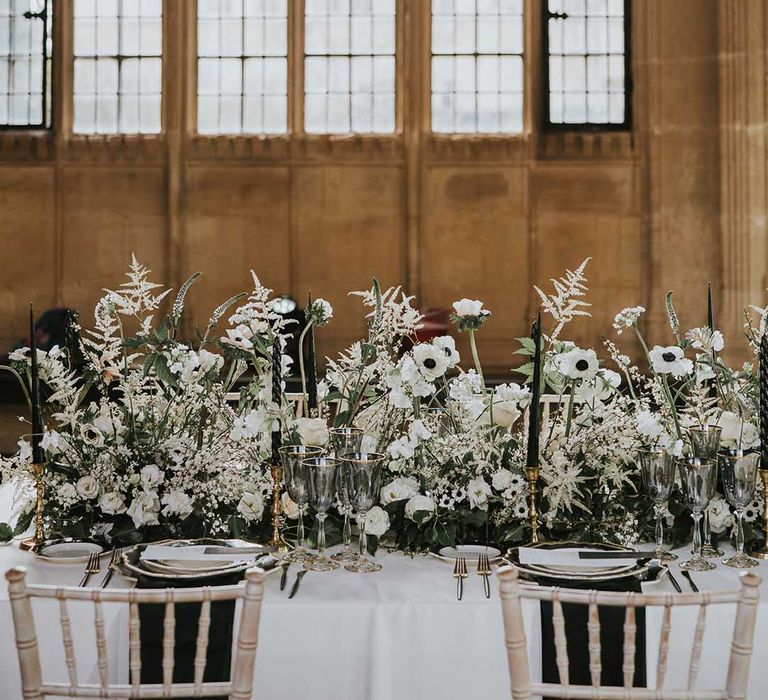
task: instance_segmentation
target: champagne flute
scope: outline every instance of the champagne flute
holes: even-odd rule
[[[380,475],[385,456],[379,453],[357,452],[342,456],[343,464],[342,473],[347,485],[353,510],[357,513],[357,520],[360,530],[359,555],[356,559],[345,566],[346,570],[357,573],[367,573],[381,570],[381,565],[366,559],[367,543],[365,524],[367,513],[372,508],[378,497],[380,489]]]
[[[305,563],[303,568],[313,571],[330,571],[339,568],[339,564],[325,557],[326,542],[325,529],[325,522],[328,510],[333,503],[336,493],[336,482],[339,460],[331,457],[311,457],[302,461],[308,472],[309,495],[310,502],[316,512],[316,517],[318,525],[318,536],[317,541],[318,555]]]
[[[337,479],[339,497],[342,503],[343,511],[343,550],[331,556],[331,560],[345,562],[353,561],[358,557],[352,548],[351,517],[351,510],[350,495],[344,478]],[[339,458],[346,454],[360,452],[364,431],[356,427],[340,427],[329,430],[335,457]]]
[[[305,550],[305,532],[303,519],[307,508],[308,498],[308,476],[306,468],[303,464],[303,460],[310,457],[316,457],[322,455],[322,449],[314,446],[296,445],[287,445],[279,449],[283,465],[285,483],[289,497],[297,504],[298,511],[296,548],[285,556],[284,560],[295,562],[304,562],[313,556]]]
[[[734,507],[737,525],[736,544],[736,554],[724,560],[723,564],[730,567],[739,568],[749,568],[758,566],[759,562],[745,554],[744,549],[743,515],[744,509],[753,500],[757,472],[760,461],[759,453],[755,451],[746,452],[741,450],[726,451],[719,454],[719,462],[724,486],[725,494],[729,504]]]
[[[714,494],[717,478],[717,461],[705,461],[693,458],[678,459],[678,465],[682,488],[683,499],[687,506],[691,510],[694,523],[693,532],[693,555],[691,559],[681,564],[680,569],[691,571],[706,571],[714,569],[716,565],[706,560],[702,554],[702,535],[700,525],[703,514]]]
[[[671,494],[675,479],[675,472],[673,459],[669,452],[663,449],[638,450],[637,458],[640,465],[641,477],[646,491],[653,502],[655,514],[655,536],[656,546],[654,550],[654,558],[663,561],[673,561],[677,559],[677,555],[666,550],[663,545],[663,526],[662,509]]]
[[[696,459],[707,461],[716,461],[720,446],[722,428],[708,424],[698,428],[689,429],[688,434],[691,445],[691,456]],[[702,556],[709,558],[723,556],[724,552],[712,545],[712,535],[709,520],[709,512],[705,509],[703,520],[703,535]]]

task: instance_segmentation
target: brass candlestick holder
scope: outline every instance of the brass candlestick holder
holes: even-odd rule
[[[752,556],[762,559],[768,559],[768,469],[759,469],[759,476],[763,483],[764,503],[764,508],[762,516],[763,529],[765,534],[765,540],[762,547],[759,549],[751,552]]]
[[[289,550],[282,538],[280,533],[281,517],[282,510],[281,501],[281,489],[283,470],[281,465],[271,465],[271,475],[273,479],[272,526],[272,537],[269,543],[270,546],[275,548],[276,551],[283,553]]]
[[[34,519],[34,533],[32,537],[21,541],[19,547],[24,550],[33,551],[44,542],[43,518],[44,512],[44,485],[43,481],[44,465],[42,464],[32,464],[32,471],[35,478],[36,499]]]
[[[538,494],[538,484],[540,472],[540,466],[527,466],[525,470],[529,488],[529,518],[531,529],[531,543],[535,544],[539,542],[539,537],[538,533],[539,527]]]

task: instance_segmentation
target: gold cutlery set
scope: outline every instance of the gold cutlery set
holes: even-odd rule
[[[485,597],[490,599],[490,578],[492,571],[489,556],[484,553],[479,553],[477,561],[477,575],[482,577]],[[464,585],[464,579],[468,578],[468,568],[465,556],[458,556],[455,562],[453,574],[453,578],[456,579],[457,591],[457,600],[461,601],[463,597]]]
[[[78,586],[83,587],[87,586],[91,576],[100,574],[101,570],[100,553],[93,553],[88,556],[88,560],[85,566],[84,574]],[[114,573],[113,565],[118,561],[123,551],[121,547],[113,549],[107,571],[99,587],[104,588],[108,585]]]

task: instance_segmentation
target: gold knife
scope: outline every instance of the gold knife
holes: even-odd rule
[[[297,575],[296,579],[290,591],[288,598],[290,599],[294,597],[298,591],[301,582],[303,578],[308,572],[308,570],[304,569],[299,571]]]

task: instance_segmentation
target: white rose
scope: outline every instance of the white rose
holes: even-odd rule
[[[428,496],[416,495],[409,499],[405,506],[405,516],[413,520],[414,513],[421,512],[433,512],[436,507],[434,500]]]
[[[155,465],[151,464],[144,467],[140,471],[140,477],[143,487],[147,490],[152,489],[164,481],[164,472]]]
[[[64,503],[77,501],[78,496],[77,491],[74,485],[68,482],[66,482],[59,487],[57,493],[58,499]]]
[[[151,491],[139,494],[132,502],[127,510],[127,514],[131,517],[137,529],[147,525],[155,525],[159,524],[158,515],[160,511],[160,502],[156,492]]]
[[[380,502],[384,505],[397,501],[408,499],[419,494],[419,483],[414,479],[403,477],[399,477],[382,487],[380,494]]]
[[[239,503],[236,510],[249,522],[256,521],[261,518],[264,510],[264,501],[261,495],[249,492],[244,492]]]
[[[168,491],[163,497],[162,500],[164,507],[162,511],[165,516],[177,515],[184,519],[193,511],[193,501],[187,494],[179,490]]]
[[[494,489],[501,492],[505,491],[510,485],[512,481],[512,472],[506,469],[500,469],[499,471],[495,472],[492,478],[492,485]]]
[[[722,428],[721,439],[721,444],[729,448],[744,449],[748,449],[755,447],[759,444],[759,432],[755,425],[749,422],[743,421],[739,415],[730,411],[723,411],[719,419],[716,424]]]
[[[483,309],[483,302],[476,300],[471,300],[467,298],[464,298],[453,303],[452,305],[458,317],[473,317],[482,315],[485,313]]]
[[[99,502],[99,506],[104,514],[111,515],[115,515],[120,514],[126,511],[126,507],[123,496],[116,492],[108,492],[101,495]]]
[[[529,400],[529,392],[521,390],[519,386],[515,384],[499,385],[494,391],[491,396],[492,403],[491,410],[488,411],[488,421],[492,420],[494,424],[509,428],[519,419],[522,413],[519,407],[519,401],[522,399]]]
[[[414,456],[415,446],[407,437],[403,436],[389,445],[387,449],[390,456],[394,459],[409,459]]]
[[[299,510],[298,506],[290,497],[287,492],[283,492],[281,498],[282,510],[288,519],[295,520],[299,518]]]
[[[734,520],[727,502],[721,495],[715,495],[708,506],[707,511],[709,515],[709,522],[711,531],[715,533],[721,533],[733,525]]]
[[[95,426],[88,424],[84,424],[81,428],[80,432],[82,441],[89,446],[100,447],[104,445],[104,438],[102,433]]]
[[[377,537],[381,537],[390,528],[390,519],[388,513],[379,506],[375,506],[367,512],[365,519],[365,529],[367,534]]]
[[[486,510],[488,506],[488,497],[491,492],[491,488],[482,477],[477,477],[468,483],[467,492],[467,496],[471,507]]]
[[[98,494],[99,487],[98,483],[94,477],[89,475],[85,475],[76,481],[76,490],[81,497],[87,499],[94,499]]]
[[[329,434],[327,424],[324,418],[299,418],[297,421],[297,428],[303,445],[322,446],[326,445],[329,439]]]

